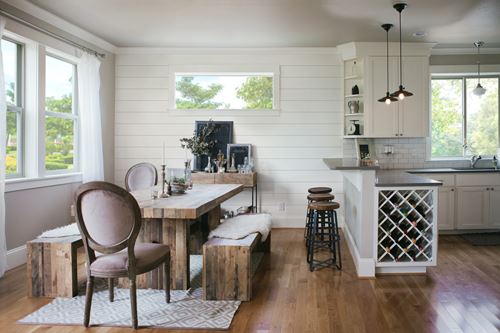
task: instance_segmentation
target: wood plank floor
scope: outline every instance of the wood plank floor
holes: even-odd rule
[[[428,275],[382,276],[372,280],[357,278],[352,260],[347,248],[343,245],[344,268],[342,272],[331,269],[324,269],[313,273],[309,272],[305,260],[305,250],[302,237],[302,230],[296,229],[273,229],[271,257],[263,263],[264,269],[258,273],[254,300],[242,304],[233,321],[230,332],[479,332],[500,332],[500,246],[476,247],[470,245],[457,236],[440,236],[438,266],[430,269]],[[7,273],[0,281],[0,333],[42,332],[47,333],[72,332],[96,332],[100,333],[133,332],[133,329],[113,328],[86,328],[73,326],[46,326],[18,325],[15,321],[51,301],[47,299],[27,298],[25,282],[26,267],[22,266]],[[164,332],[164,329],[140,329],[141,332]]]

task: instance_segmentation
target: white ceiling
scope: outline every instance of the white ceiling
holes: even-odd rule
[[[28,0],[32,3],[86,30],[119,47],[300,47],[316,47],[333,46],[350,41],[385,41],[385,33],[379,26],[383,23],[397,24],[398,16],[392,5],[401,1],[380,0],[139,0]],[[460,46],[472,46],[473,41],[484,40],[489,47],[500,47],[500,0],[406,0],[409,5],[403,13],[403,40],[437,42],[442,47],[447,45]],[[411,33],[422,30],[427,35],[423,38],[414,38]],[[398,40],[398,33],[395,28],[391,33],[391,40]]]

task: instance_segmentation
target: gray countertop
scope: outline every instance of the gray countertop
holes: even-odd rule
[[[415,173],[421,174],[430,173],[491,173],[500,172],[500,169],[488,168],[426,168],[422,169],[415,169],[407,170],[406,172],[414,174]]]
[[[332,170],[378,170],[379,166],[378,165],[374,165],[370,166],[361,165],[360,161],[356,159],[331,158],[324,158],[323,160],[326,165]]]
[[[378,170],[376,173],[376,187],[393,187],[404,186],[402,187],[411,186],[441,186],[442,182],[419,176],[411,174],[403,170]]]

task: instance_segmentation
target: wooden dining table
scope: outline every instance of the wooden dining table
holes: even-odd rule
[[[214,228],[220,223],[220,204],[244,190],[244,186],[240,184],[196,184],[184,194],[174,194],[167,198],[152,199],[152,191],[159,188],[150,188],[131,192],[139,204],[143,220],[143,224],[137,241],[160,243],[169,245],[171,253],[171,288],[185,290],[190,287],[190,255],[189,251],[190,233],[190,225],[206,215],[205,221],[208,225],[208,231]],[[147,288],[162,289],[162,269],[156,269],[151,272],[139,276],[137,280],[138,288]]]

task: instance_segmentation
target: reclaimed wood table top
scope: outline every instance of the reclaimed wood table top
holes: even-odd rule
[[[183,194],[175,194],[167,198],[151,199],[151,190],[162,190],[159,186],[131,192],[136,199],[140,206],[143,218],[159,218],[182,219],[190,220],[199,218],[202,215],[213,209],[228,199],[243,191],[244,186],[239,184],[195,184],[192,189]]]

